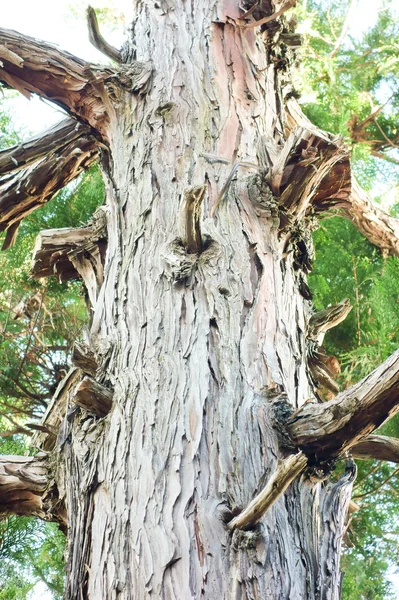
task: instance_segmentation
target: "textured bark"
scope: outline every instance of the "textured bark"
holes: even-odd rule
[[[294,480],[250,531],[230,531],[227,524],[253,500],[306,435],[291,421],[292,440],[282,435],[292,412],[298,410],[311,422],[318,405],[304,403],[314,397],[308,362],[312,336],[310,292],[305,279],[314,259],[311,236],[317,214],[350,201],[351,183],[348,153],[340,140],[315,128],[303,115],[294,97],[288,69],[293,56],[290,27],[277,19],[292,3],[244,2],[244,20],[240,20],[239,0],[135,2],[131,37],[120,55],[130,76],[130,88],[123,73],[109,85],[107,76],[45,45],[41,56],[49,57],[44,74],[36,73],[38,46],[24,37],[19,65],[4,56],[7,83],[30,90],[33,75],[39,93],[59,101],[102,135],[102,169],[106,180],[107,207],[103,212],[108,238],[103,265],[84,278],[93,310],[90,334],[85,341],[95,363],[87,366],[95,380],[85,379],[85,367],[72,369],[60,386],[43,420],[43,428],[60,430],[57,438],[38,431],[34,443],[55,453],[54,474],[69,516],[66,598],[99,600],[219,598],[277,600],[338,600],[340,584],[339,556],[355,469],[350,460],[340,481],[329,481],[329,470],[312,458],[312,469]],[[80,274],[88,269],[86,250],[73,252],[64,240],[58,255],[52,231],[40,244],[46,273],[67,259]],[[75,393],[84,380],[98,389],[113,389],[112,407],[104,419],[75,406]],[[0,43],[10,39],[8,50],[17,53],[18,34],[0,32]],[[370,422],[353,434],[356,441],[377,425]],[[61,77],[55,67],[54,56],[62,63]],[[342,451],[330,446],[332,458]]]

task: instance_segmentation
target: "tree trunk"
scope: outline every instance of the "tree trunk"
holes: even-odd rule
[[[238,0],[159,0],[155,2],[136,2],[130,39],[121,53],[106,45],[96,29],[92,37],[112,56],[123,62],[118,75],[95,76],[93,68],[84,91],[105,104],[88,115],[89,99],[81,104],[74,79],[67,81],[64,103],[91,128],[98,126],[106,188],[107,247],[103,268],[91,267],[89,290],[93,306],[90,336],[85,340],[88,366],[78,351],[72,379],[59,390],[44,422],[53,424],[64,413],[56,453],[55,478],[69,518],[66,598],[99,600],[184,599],[334,600],[340,596],[339,554],[356,467],[348,459],[342,477],[333,479],[328,457],[319,462],[313,451],[295,473],[303,472],[286,490],[273,495],[273,504],[246,529],[228,527],[229,522],[248,505],[299,444],[286,424],[302,417],[290,417],[309,399],[317,399],[316,383],[310,369],[312,350],[318,346],[309,324],[312,297],[305,281],[312,262],[311,234],[317,213],[349,202],[351,187],[347,152],[338,140],[314,128],[299,111],[289,73],[297,40],[283,14],[294,2],[276,4],[263,0],[242,21]],[[86,271],[76,257],[99,261],[103,254],[83,247],[72,254],[66,241],[56,255],[43,236],[41,250],[49,273],[56,263],[66,277]],[[7,83],[18,75],[18,87],[32,91],[31,81],[13,61]],[[362,426],[356,441],[374,428]],[[87,70],[79,65],[79,83]],[[47,82],[42,95],[51,96]]]
[[[64,446],[66,501],[70,518],[69,557],[66,597],[99,599],[190,598],[326,599],[339,597],[339,553],[353,476],[352,465],[340,481],[333,483],[305,475],[287,491],[253,530],[230,532],[225,524],[252,499],[285,455],[271,422],[276,398],[284,394],[295,409],[312,395],[306,365],[306,320],[309,306],[300,289],[305,284],[298,262],[297,241],[305,237],[309,225],[305,216],[311,190],[303,197],[301,208],[292,197],[292,216],[282,225],[283,213],[267,182],[272,168],[275,194],[279,195],[285,161],[278,168],[265,162],[268,150],[277,158],[284,148],[288,126],[283,108],[287,96],[285,68],[272,41],[273,28],[260,35],[255,29],[242,30],[226,18],[239,16],[238,3],[196,2],[137,3],[130,42],[124,50],[124,61],[152,62],[153,75],[144,95],[119,91],[117,112],[110,119],[107,136],[111,143],[107,168],[108,244],[103,283],[93,317],[91,340],[99,356],[99,382],[114,389],[112,412],[106,420],[97,420],[83,412],[72,423],[72,443]],[[226,186],[234,166],[241,161],[235,178]],[[275,36],[284,29],[273,22]],[[305,166],[308,181],[314,169]]]

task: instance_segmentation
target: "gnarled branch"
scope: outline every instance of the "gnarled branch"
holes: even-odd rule
[[[99,67],[86,62],[51,44],[26,36],[14,31],[0,28],[0,82],[9,87],[17,90],[29,99],[33,93],[45,98],[61,107],[73,116],[86,123],[96,130],[107,140],[107,126],[110,116],[114,110],[111,97],[115,95],[116,88],[122,87],[132,91],[137,91],[147,82],[151,72],[149,65],[136,62],[131,64],[122,71],[109,67]]]
[[[371,433],[385,421],[399,411],[399,350],[393,354],[381,365],[361,381],[338,395],[334,400],[321,404],[307,403],[294,413],[288,422],[288,433],[294,444],[301,449],[308,456],[317,461],[327,461],[340,456],[354,446]]]
[[[360,232],[373,244],[380,248],[387,255],[399,256],[399,220],[392,217],[379,206],[371,201],[367,194],[362,190],[350,173],[349,157],[338,138],[333,138],[313,125],[303,113],[298,103],[293,97],[286,101],[287,111],[286,115],[287,123],[291,131],[291,136],[298,136],[299,128],[314,136],[314,140],[306,149],[307,156],[302,160],[293,161],[300,147],[297,142],[291,144],[291,148],[287,154],[291,156],[283,170],[286,174],[291,167],[290,184],[283,193],[280,202],[290,208],[292,200],[288,197],[291,193],[290,187],[298,190],[301,196],[293,197],[296,204],[301,201],[299,197],[306,198],[306,193],[300,192],[309,178],[303,168],[307,165],[313,164],[317,168],[311,181],[313,188],[307,188],[308,193],[312,190],[311,202],[307,210],[320,214],[336,209],[338,214],[351,221]],[[323,165],[320,161],[319,149],[323,151]],[[334,155],[334,144],[337,149]]]

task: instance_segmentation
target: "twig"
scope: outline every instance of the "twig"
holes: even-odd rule
[[[338,38],[335,43],[334,47],[331,53],[329,58],[334,58],[338,52],[346,35],[355,9],[357,5],[357,0],[352,0],[340,34]]]

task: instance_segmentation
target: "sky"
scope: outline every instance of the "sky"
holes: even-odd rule
[[[104,57],[89,44],[84,14],[84,9],[87,3],[80,0],[16,0],[9,2],[2,1],[0,20],[0,27],[14,29],[22,33],[57,44],[61,48],[66,50],[84,59],[94,62],[104,62]],[[35,97],[29,101],[22,97],[13,100],[12,110],[15,123],[21,128],[21,133],[29,135],[40,131],[63,118],[63,112],[59,109],[54,109]],[[382,0],[358,0],[357,5],[349,30],[350,34],[355,36],[374,24]],[[128,24],[132,0],[92,0],[91,4],[96,8],[113,5],[117,12],[124,14]],[[107,33],[106,39],[116,47],[120,47],[124,38],[123,23],[119,27]],[[46,587],[42,584],[38,584],[31,596],[31,600],[52,600],[52,595],[46,591]],[[392,580],[399,592],[399,577],[392,575]]]

